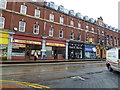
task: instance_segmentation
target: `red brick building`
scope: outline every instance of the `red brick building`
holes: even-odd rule
[[[102,17],[98,18],[98,20],[95,20],[87,16],[83,16],[79,13],[75,13],[74,10],[68,10],[64,8],[64,7],[60,5],[60,6],[55,5],[53,2],[5,2],[7,0],[2,0],[4,1],[3,5],[1,7],[2,12],[0,17],[1,21],[0,23],[2,23],[1,30],[3,30],[12,31],[16,33],[12,35],[13,39],[10,43],[12,44],[11,58],[9,59],[33,59],[33,55],[35,50],[37,51],[39,55],[39,59],[44,59],[44,57],[47,59],[78,59],[87,58],[91,59],[96,58],[96,56],[99,58],[105,58],[106,49],[110,47],[116,46],[120,46],[120,42],[119,44],[120,39],[119,34],[120,34],[120,30],[114,28],[103,23],[103,21]]]

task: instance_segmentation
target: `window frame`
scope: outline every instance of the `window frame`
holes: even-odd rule
[[[52,37],[53,37],[54,33],[54,31],[53,27],[50,27],[49,30],[49,36]]]
[[[70,35],[70,40],[74,40],[75,36],[74,38],[74,32],[71,32]]]
[[[59,31],[59,38],[63,38],[63,31],[62,29],[60,30]],[[61,34],[62,36],[62,37],[60,36]],[[60,32],[62,31],[62,33]]]
[[[74,20],[70,20],[70,25],[74,27]]]
[[[35,24],[34,23],[33,32],[35,34],[39,34],[39,30],[40,28],[39,24]],[[37,25],[39,27],[35,28],[36,25]],[[38,33],[35,33],[35,29],[37,32]]]
[[[0,22],[1,20],[0,25],[3,27],[0,27],[0,29],[3,29],[5,24],[5,17],[0,16],[2,17],[0,17],[1,18]],[[3,20],[2,21],[2,19],[3,19]]]
[[[25,32],[26,24],[27,23],[23,21],[19,21],[19,30],[20,32]],[[24,26],[22,26],[23,30],[24,31],[21,31],[20,27],[21,29],[21,23],[24,23]]]
[[[54,22],[54,14],[52,13],[50,13],[50,19],[49,20],[53,22]]]
[[[60,16],[60,24],[64,24],[64,17]]]
[[[27,6],[25,5],[21,5],[20,9],[20,13],[23,14],[25,14],[26,16],[27,10]]]
[[[39,9],[35,9],[35,14],[33,15],[37,18],[40,18],[40,10]],[[37,11],[38,11],[38,12],[37,13]],[[37,17],[37,15],[38,15],[38,16]]]
[[[5,9],[6,9],[7,5],[7,0],[1,0],[0,3],[0,8]]]
[[[79,21],[78,25],[78,29],[81,29],[81,23]]]

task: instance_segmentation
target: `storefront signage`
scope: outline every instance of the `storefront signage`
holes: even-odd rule
[[[88,41],[91,42],[93,41],[92,38],[89,38]]]
[[[24,40],[18,40],[16,39],[12,42],[22,43],[35,44],[40,44],[41,46],[41,42],[32,41]]]
[[[7,45],[8,45],[8,39],[9,35],[7,31],[0,31],[0,44]]]
[[[46,43],[46,45],[51,46],[56,46],[65,47],[65,44],[53,43]]]
[[[96,52],[96,48],[94,47],[85,47],[85,51],[92,52]]]
[[[26,47],[26,45],[24,44],[13,43],[13,45],[11,46],[16,47]]]
[[[82,50],[82,44],[69,44],[69,48],[72,49],[78,49]]]

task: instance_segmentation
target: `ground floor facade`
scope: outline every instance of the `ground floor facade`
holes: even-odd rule
[[[94,59],[105,58],[106,54],[106,48],[107,47],[98,45],[87,43],[86,43],[79,41],[69,40],[65,40],[57,38],[48,37],[46,36],[42,36],[27,34],[17,32],[12,35],[9,35],[8,32],[5,32],[1,31],[0,33],[1,35],[0,39],[1,37],[0,56],[1,58],[7,60],[34,60],[34,54],[36,50],[38,55],[38,60],[44,59],[51,60],[57,60],[57,59],[61,60],[68,59],[68,60],[75,59]],[[3,41],[4,38],[4,43]]]

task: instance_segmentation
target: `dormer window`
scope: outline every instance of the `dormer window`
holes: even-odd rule
[[[7,0],[0,0],[0,8],[5,9],[6,9]]]

